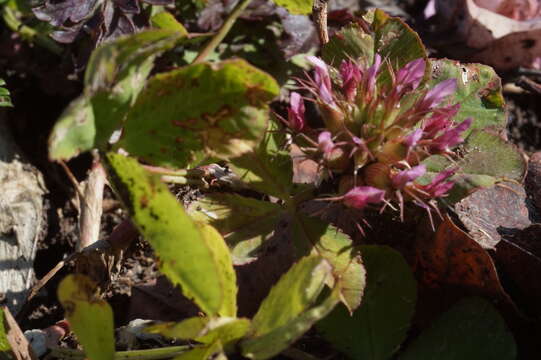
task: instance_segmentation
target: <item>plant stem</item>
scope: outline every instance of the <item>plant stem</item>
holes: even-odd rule
[[[220,29],[216,34],[205,46],[200,52],[197,56],[192,63],[195,64],[202,62],[210,55],[223,40],[226,36],[238,18],[249,4],[252,0],[239,0],[238,4],[235,7]]]
[[[120,351],[115,353],[114,360],[155,360],[171,358],[181,354],[191,349],[191,346],[185,345],[187,346],[176,346],[152,349],[127,351]],[[66,360],[82,360],[86,358],[85,352],[79,350],[56,347],[51,350],[50,356]]]
[[[317,29],[317,32],[322,46],[328,42],[329,42],[329,38],[327,26],[327,10],[328,6],[327,4],[328,0],[314,0],[313,7],[313,19]]]
[[[59,46],[52,40],[45,35],[30,27],[25,25],[18,19],[16,14],[14,10],[9,7],[9,5],[4,5],[2,11],[2,16],[7,26],[13,31],[21,35],[22,38],[28,41],[35,41],[39,45],[47,49],[53,53],[57,55],[62,55],[63,49]]]

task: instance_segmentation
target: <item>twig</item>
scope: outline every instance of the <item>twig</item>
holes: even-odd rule
[[[327,17],[328,3],[327,5],[328,0],[314,0],[313,7],[313,19],[316,26],[317,31],[321,45],[325,44],[329,42],[329,38],[327,24]]]
[[[70,181],[74,187],[76,192],[78,196],[79,202],[84,200],[84,195],[81,190],[79,183],[67,165],[63,160],[59,160],[58,162],[60,165],[64,170]],[[77,210],[80,211],[80,202],[78,205],[74,203],[72,203]]]
[[[196,64],[204,61],[216,48],[223,40],[226,36],[238,18],[249,4],[250,4],[251,0],[240,0],[220,29],[214,36],[206,45],[200,52],[194,60],[192,64]]]
[[[516,82],[516,85],[526,90],[541,96],[541,84],[538,83],[532,80],[525,76],[521,76]]]
[[[103,207],[103,193],[105,182],[106,174],[98,159],[93,162],[92,168],[88,176],[86,183],[84,197],[80,202],[79,227],[80,235],[76,250],[78,251],[89,246],[98,240],[100,230],[101,218]]]
[[[138,231],[128,218],[114,228],[108,239],[104,242],[108,244],[109,251],[112,253],[120,253],[126,249],[138,236]],[[36,282],[28,294],[24,305],[17,315],[17,318],[22,317],[25,313],[31,299],[36,296],[43,286],[63,268],[65,264],[76,258],[78,256],[84,256],[86,249],[97,250],[105,253],[108,249],[104,245],[104,250],[96,249],[95,245],[90,247],[82,250],[82,251],[71,254],[65,259],[61,261],[43,277]]]
[[[8,308],[4,306],[1,308],[0,315],[0,319],[2,322],[3,341],[6,340],[9,344],[8,349],[5,348],[5,344],[3,344],[0,358],[4,359],[5,358],[19,360],[36,360],[38,359],[16,321],[11,314]]]

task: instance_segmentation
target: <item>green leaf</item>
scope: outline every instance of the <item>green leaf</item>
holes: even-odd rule
[[[85,352],[86,357],[92,360],[113,360],[115,353],[115,346],[113,316],[112,309],[104,300],[100,299],[96,292],[97,286],[94,282],[84,275],[77,274],[69,275],[63,279],[58,288],[58,297],[65,311],[65,315],[69,321],[71,328],[75,333]]]
[[[349,59],[360,60],[364,66],[372,65],[374,56],[377,52],[384,59],[390,59],[390,64],[394,70],[398,70],[410,61],[420,58],[427,58],[426,51],[418,34],[400,19],[396,17],[391,17],[381,10],[377,9],[366,13],[365,18],[371,25],[372,33],[367,34],[359,24],[351,24],[344,28],[330,39],[329,43],[324,45],[322,51],[324,60],[335,67],[339,66],[343,60]],[[386,82],[390,79],[388,73],[379,80]],[[427,69],[426,76],[431,70]],[[384,66],[382,71],[387,72]]]
[[[322,303],[300,314],[285,325],[273,330],[265,335],[245,340],[241,344],[242,354],[246,357],[257,360],[262,360],[271,358],[289,347],[296,341],[317,322],[329,314],[339,301],[339,293],[336,288]]]
[[[516,344],[503,319],[494,307],[484,299],[478,298],[470,298],[459,302],[439,318],[414,341],[400,358],[402,360],[415,360],[434,359],[443,360],[466,359],[487,359],[510,360],[517,358]]]
[[[175,31],[179,33],[184,37],[188,36],[188,32],[184,26],[179,22],[177,20],[171,13],[164,11],[156,14],[152,16],[150,20],[153,27],[159,28],[165,30],[170,30]]]
[[[190,204],[189,212],[194,220],[207,222],[214,227],[222,234],[230,249],[234,265],[243,265],[256,260],[262,244],[271,237],[278,222],[284,211],[283,207],[277,204],[246,197],[237,194],[225,193],[208,193],[204,198]]]
[[[326,281],[331,276],[331,268],[327,262],[321,257],[317,256],[309,256],[301,259],[284,275],[280,279],[276,285],[272,288],[268,296],[265,298],[253,319],[253,336],[258,337],[269,333],[285,325],[307,310],[317,299]]]
[[[214,64],[204,63],[189,66],[155,76],[138,98],[134,107],[128,115],[123,137],[119,145],[133,155],[138,156],[153,164],[165,166],[184,168],[197,160],[209,155],[224,159],[251,151],[261,139],[268,119],[268,102],[278,94],[279,89],[275,80],[269,75],[248,64],[245,60],[237,59]]]
[[[236,277],[227,246],[218,232],[209,225],[193,222],[165,185],[161,183],[159,178],[149,174],[134,160],[118,154],[108,153],[104,158],[110,181],[129,212],[133,221],[147,241],[152,245],[159,259],[160,270],[175,284],[181,285],[183,293],[190,298],[208,315],[236,316]]]
[[[294,15],[306,15],[311,13],[312,11],[313,0],[273,0],[277,5],[286,8],[288,12]]]
[[[3,86],[7,85],[6,84],[4,80],[0,78],[0,107],[12,107],[13,105],[11,101],[10,94],[9,90]]]
[[[416,283],[410,267],[398,252],[387,246],[361,246],[361,251],[367,274],[367,283],[365,293],[360,307],[351,315],[344,306],[337,306],[332,313],[316,325],[320,333],[338,349],[352,359],[381,360],[389,359],[404,340],[415,308],[416,298]]]
[[[465,143],[460,149],[461,159],[452,162],[443,156],[438,155],[427,158],[423,162],[427,167],[427,174],[418,180],[422,184],[426,184],[439,172],[448,168],[458,168],[457,172],[452,178],[455,184],[445,201],[455,203],[467,195],[476,188],[492,186],[497,182],[503,180],[512,180],[521,181],[526,171],[526,163],[522,155],[513,144],[507,142],[497,135],[487,131],[475,130],[467,139]]]
[[[73,157],[80,153],[93,148],[95,143],[96,133],[96,127],[93,110],[88,100],[85,96],[80,96],[71,102],[57,121],[49,138],[49,155],[50,159],[68,159]]]
[[[469,134],[472,130],[490,127],[495,131],[500,131],[505,129],[506,123],[504,104],[504,99],[501,90],[501,81],[493,69],[489,66],[478,64],[462,64],[454,60],[442,59],[431,59],[432,71],[432,79],[428,82],[429,86],[433,86],[442,81],[448,79],[457,79],[457,92],[449,98],[450,103],[460,103],[460,109],[458,114],[454,117],[455,122],[460,122],[469,117],[473,117],[473,122],[470,128],[464,135]]]
[[[0,306],[0,321],[1,319],[0,326],[0,354],[8,359],[13,359],[13,356],[10,355],[11,351],[11,346],[7,337],[8,330],[6,327],[6,321],[4,315],[4,311]]]
[[[296,246],[300,254],[316,254],[321,256],[327,260],[333,267],[332,275],[334,280],[329,282],[329,286],[333,286],[334,281],[337,281],[335,287],[339,290],[341,300],[351,312],[355,310],[361,302],[365,285],[366,272],[363,266],[359,250],[353,246],[351,239],[336,228],[318,219],[298,214],[294,220],[293,237]]]
[[[172,47],[181,36],[174,31],[156,30],[149,30],[132,35],[121,37],[98,47],[92,54],[85,73],[85,86],[84,93],[72,102],[60,117],[54,127],[49,140],[49,153],[51,159],[68,159],[96,147],[104,147],[110,138],[112,133],[120,127],[124,118],[141,90],[152,67],[156,54]]]
[[[221,347],[218,343],[213,344],[197,347],[182,354],[175,357],[173,360],[204,360],[213,359],[217,360],[224,359],[224,357],[215,357],[222,353]]]
[[[339,67],[343,60],[350,59],[364,61],[364,66],[373,63],[374,53],[374,39],[372,35],[364,32],[360,25],[352,22],[351,24],[344,27],[330,39],[330,41],[322,47],[322,57],[327,64],[331,64],[335,67]]]
[[[233,348],[237,341],[245,336],[250,329],[251,323],[249,319],[243,318],[227,318],[223,317],[214,319],[197,317],[193,317],[182,321],[178,323],[165,323],[152,326],[146,329],[146,332],[157,333],[167,337],[185,340],[194,340],[203,344],[209,345],[215,343],[219,343],[224,349]]]
[[[286,200],[290,198],[292,186],[293,173],[292,160],[285,146],[286,142],[284,132],[280,131],[276,124],[272,121],[262,141],[251,150],[238,157],[231,159],[231,166],[234,172],[251,188],[257,191]]]

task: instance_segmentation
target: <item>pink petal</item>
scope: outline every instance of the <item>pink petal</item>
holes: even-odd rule
[[[385,191],[374,187],[368,186],[359,186],[353,188],[349,191],[343,196],[343,201],[346,206],[358,209],[363,209],[367,204],[372,203],[379,203],[383,201],[385,195]]]
[[[290,108],[288,108],[288,120],[290,128],[296,131],[302,131],[305,125],[305,116],[304,118],[305,109],[304,102],[300,94],[293,91],[290,96]]]
[[[415,90],[419,85],[424,75],[426,66],[425,59],[419,58],[408,63],[398,71],[396,79],[397,86],[399,87],[398,91],[407,90]]]
[[[321,98],[324,102],[330,105],[334,105],[334,100],[332,94],[332,87],[327,65],[323,60],[317,57],[313,56],[306,56],[306,58],[311,64],[315,66],[315,77],[314,79],[318,87],[318,91]]]
[[[410,169],[401,171],[392,177],[391,182],[393,186],[398,189],[401,189],[405,186],[426,173],[426,167],[423,163]]]
[[[318,136],[318,146],[319,150],[325,154],[326,154],[332,151],[335,145],[332,139],[332,134],[328,131],[322,131]]]
[[[443,99],[452,94],[456,91],[457,85],[456,79],[448,79],[439,83],[427,92],[423,100],[421,101],[420,110],[427,111],[431,109],[440,104]]]
[[[343,60],[340,66],[340,72],[342,79],[343,83],[342,90],[345,96],[348,101],[352,101],[355,97],[357,90],[358,85],[361,79],[362,74],[360,68],[354,62],[347,60]]]
[[[448,130],[434,140],[432,144],[431,143],[432,148],[438,151],[445,151],[457,145],[463,141],[461,134],[465,131],[471,126],[472,122],[472,118],[466,118],[463,122]]]
[[[376,53],[374,58],[374,62],[373,65],[366,70],[366,80],[365,78],[366,84],[366,88],[368,92],[373,92],[375,87],[376,80],[377,74],[380,68],[382,61],[381,57],[380,55]]]

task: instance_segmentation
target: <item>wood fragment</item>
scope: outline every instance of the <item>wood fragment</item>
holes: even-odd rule
[[[6,336],[9,343],[11,347],[11,354],[10,358],[18,360],[37,360],[38,358],[33,351],[29,343],[15,320],[7,307],[3,306],[2,308],[4,324],[6,332]]]
[[[329,38],[327,24],[328,0],[314,0],[313,7],[313,18],[321,45],[325,44],[329,42]]]

